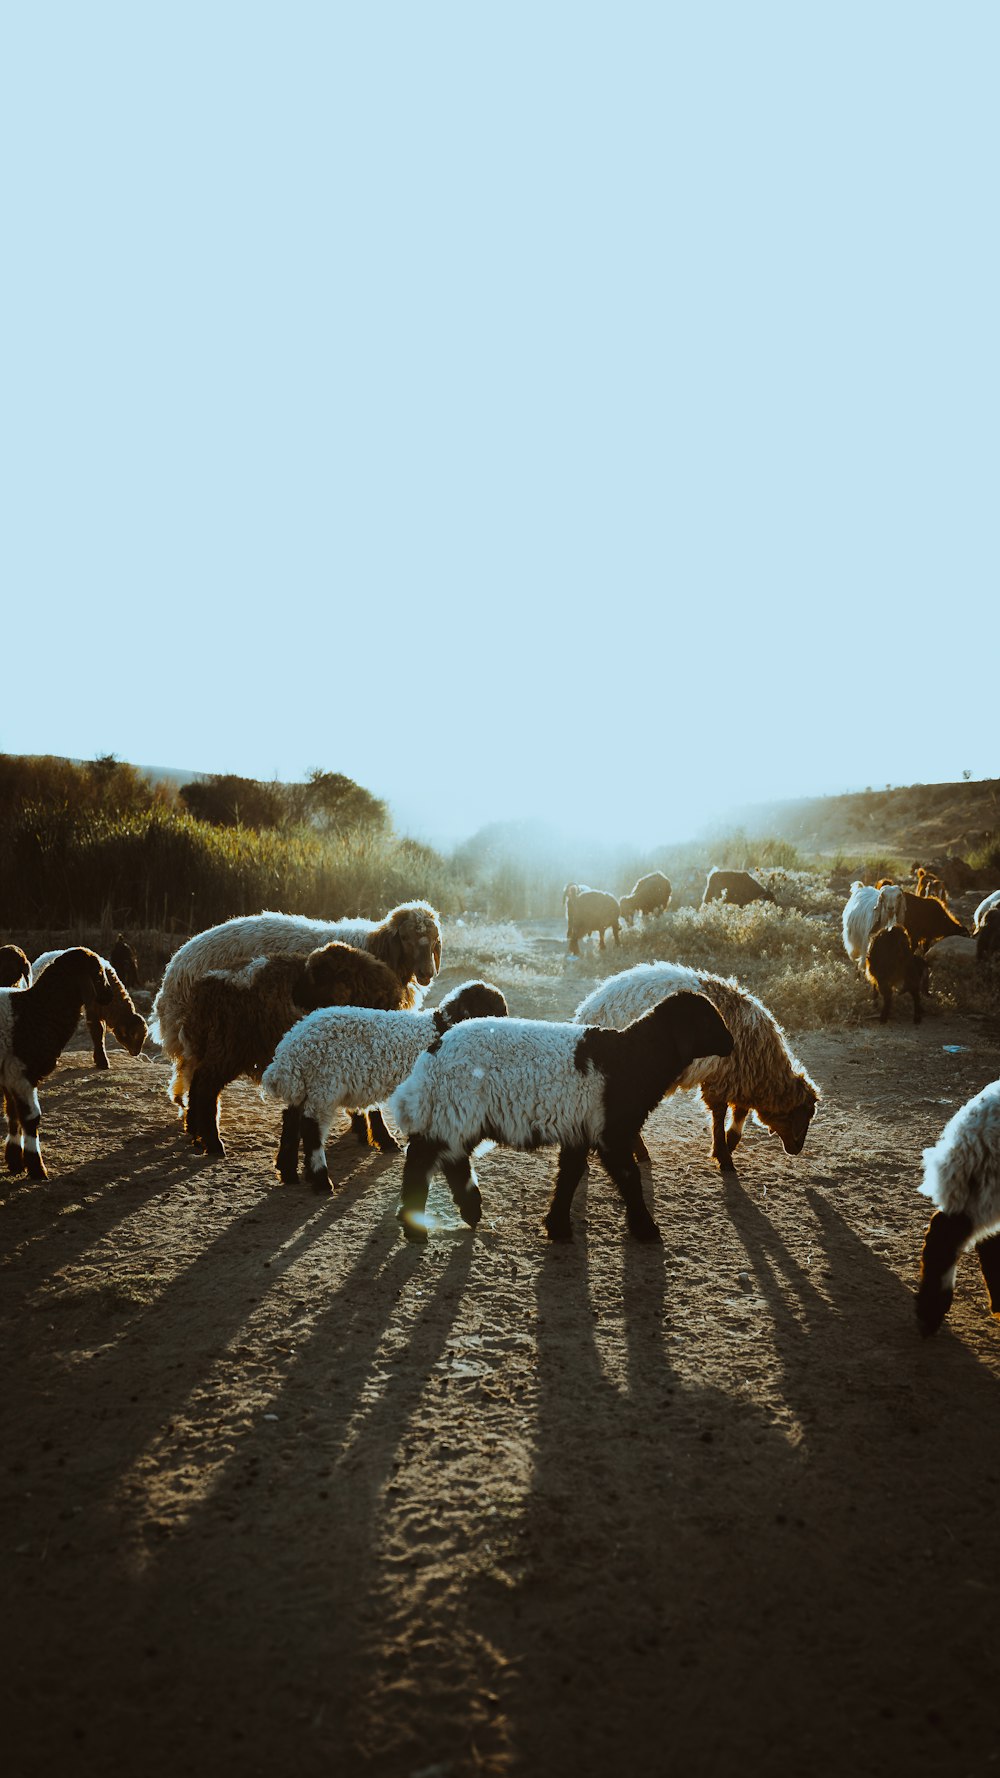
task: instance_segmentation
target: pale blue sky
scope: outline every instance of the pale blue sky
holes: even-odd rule
[[[8,10],[3,33],[4,258],[0,565],[9,617],[0,747],[296,778],[313,765],[346,772],[389,800],[401,827],[446,842],[494,819],[550,813],[561,825],[649,843],[689,835],[741,800],[1000,773],[997,749],[998,8],[991,4],[440,5],[62,4]]]

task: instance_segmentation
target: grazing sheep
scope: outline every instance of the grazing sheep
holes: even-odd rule
[[[124,987],[130,989],[139,985],[140,980],[137,953],[120,931],[110,951],[110,962]]]
[[[473,1228],[482,1217],[481,1195],[469,1157],[480,1142],[487,1138],[525,1151],[556,1144],[560,1150],[555,1186],[544,1224],[551,1240],[571,1239],[570,1203],[593,1149],[624,1198],[628,1230],[640,1241],[659,1240],[659,1230],[643,1200],[641,1177],[633,1156],[644,1121],[697,1055],[729,1055],[734,1042],[723,1020],[703,994],[679,994],[663,1001],[623,1030],[581,1029],[578,1025],[534,1020],[479,1020],[454,1029],[422,1057],[389,1102],[392,1115],[409,1137],[398,1216],[407,1240],[426,1240],[425,1206],[431,1174],[439,1164],[462,1218]]]
[[[238,969],[260,955],[295,954],[301,957],[334,940],[366,950],[391,968],[405,987],[413,981],[426,989],[441,966],[441,939],[438,916],[428,903],[416,901],[395,908],[379,922],[356,918],[330,922],[272,912],[231,919],[193,937],[178,949],[168,964],[151,1012],[151,1029],[175,1065],[169,1091],[174,1103],[183,1103],[191,1077],[182,1033],[192,983],[211,969]]]
[[[0,987],[16,987],[23,985],[30,988],[32,982],[32,966],[25,952],[14,943],[0,946]]]
[[[109,1070],[110,1063],[105,1044],[105,1029],[109,1027],[120,1044],[134,1057],[140,1054],[147,1035],[147,1025],[108,959],[100,957],[111,996],[104,1004],[92,999],[85,1002],[83,1010],[93,1046],[93,1065],[100,1070]],[[64,951],[52,950],[36,958],[32,967],[36,981]]]
[[[705,906],[714,900],[724,898],[728,905],[743,907],[761,899],[776,904],[776,896],[745,870],[727,870],[712,867],[708,874],[701,906]]]
[[[331,1185],[325,1151],[326,1140],[336,1114],[385,1104],[424,1052],[456,1024],[479,1018],[506,1018],[507,1008],[503,994],[490,984],[472,980],[449,992],[434,1011],[397,1013],[334,1008],[313,1013],[294,1027],[277,1047],[272,1064],[262,1075],[261,1096],[283,1106],[282,1131],[276,1166],[284,1183],[294,1183],[297,1176],[299,1138],[301,1134],[307,1178],[313,1186],[324,1190]]]
[[[881,996],[882,1004],[880,1022],[885,1023],[890,1018],[893,990],[911,993],[914,1023],[920,1023],[922,1016],[920,989],[926,982],[927,966],[925,959],[913,950],[904,926],[895,925],[875,933],[870,942],[866,959],[865,976],[874,988],[876,1002]]]
[[[605,950],[605,931],[610,929],[613,933],[616,944],[620,942],[620,907],[616,898],[608,892],[568,885],[564,893],[567,916],[567,938],[569,955],[579,955],[579,940],[595,932],[599,935],[599,949]]]
[[[914,948],[923,947],[940,937],[965,935],[969,936],[967,928],[951,914],[941,901],[930,895],[919,896],[909,891],[904,891],[905,908],[902,923],[905,927]]]
[[[3,1086],[7,1124],[5,1155],[7,1169],[16,1175],[26,1168],[30,1179],[47,1178],[40,1146],[40,1109],[37,1084],[51,1073],[74,1032],[84,1003],[105,1004],[112,996],[99,955],[86,948],[78,947],[65,950],[29,989],[0,988],[0,1082]]]
[[[673,890],[670,881],[662,872],[656,871],[639,878],[631,892],[620,899],[621,915],[631,927],[636,913],[645,916],[664,911],[668,908]]]
[[[1000,890],[996,890],[984,898],[976,908],[973,918],[973,932],[977,933],[989,913],[995,909],[1000,908]]]
[[[224,1088],[242,1074],[259,1081],[283,1036],[307,1013],[321,1007],[366,1006],[400,1011],[411,1003],[412,994],[388,965],[358,948],[335,941],[302,957],[288,954],[258,958],[236,971],[209,971],[192,985],[183,1033],[190,1069],[190,1086],[185,1121],[186,1132],[208,1155],[224,1157],[225,1151],[219,1129],[219,1098]]]
[[[749,1112],[780,1138],[787,1154],[800,1153],[819,1099],[819,1090],[790,1049],[782,1029],[762,1002],[730,979],[665,961],[638,965],[604,981],[578,1005],[573,1018],[579,1023],[621,1029],[664,997],[685,992],[701,993],[711,1001],[733,1035],[732,1051],[694,1059],[676,1083],[678,1090],[698,1088],[712,1117],[713,1137],[712,1155],[723,1172],[735,1172],[733,1157]],[[731,1112],[730,1128],[726,1129],[727,1112]]]
[[[928,1336],[936,1332],[952,1304],[957,1260],[961,1253],[975,1246],[994,1315],[1000,1311],[1000,1079],[988,1085],[966,1103],[947,1122],[936,1144],[923,1152],[924,1176],[919,1190],[937,1206],[924,1237],[915,1310],[921,1332]]]
[[[842,922],[843,943],[849,957],[863,970],[870,942],[875,932],[903,922],[905,911],[905,892],[897,885],[883,881],[874,888],[857,881],[851,883],[851,893],[843,909]]]

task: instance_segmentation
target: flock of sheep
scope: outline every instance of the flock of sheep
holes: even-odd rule
[[[485,981],[467,981],[425,1013],[420,1002],[441,966],[441,922],[430,904],[414,900],[381,919],[325,922],[273,912],[231,919],[191,938],[171,957],[153,1004],[150,1027],[173,1066],[169,1090],[191,1140],[208,1155],[225,1155],[219,1124],[219,1096],[229,1082],[246,1075],[282,1114],[276,1169],[286,1184],[298,1179],[300,1147],[307,1182],[330,1188],[326,1141],[337,1117],[349,1113],[359,1138],[387,1151],[399,1148],[382,1111],[406,1140],[398,1220],[408,1241],[426,1241],[429,1180],[440,1169],[462,1220],[474,1228],[483,1213],[472,1156],[485,1141],[525,1150],[554,1145],[559,1151],[553,1194],[543,1223],[551,1240],[570,1239],[572,1197],[593,1151],[622,1195],[629,1232],[641,1241],[660,1238],[642,1194],[643,1123],[668,1092],[698,1087],[712,1119],[712,1156],[727,1173],[750,1112],[795,1155],[805,1142],[820,1094],[766,1006],[734,980],[667,962],[646,963],[610,976],[580,1003],[570,1021],[510,1018],[502,991]],[[127,990],[137,982],[136,956],[121,936],[108,959],[82,946],[30,960],[16,944],[0,946],[0,1069],[7,1117],[6,1164],[10,1173],[44,1180],[37,1084],[51,1073],[84,1012],[93,1041],[95,1066],[106,1068],[105,1025],[136,1055],[148,1031]],[[925,1240],[915,1312],[922,1332],[934,1333],[950,1307],[958,1255],[976,1248],[994,1312],[1000,1313],[1000,1081],[963,1105],[925,1156],[923,1191],[936,1206]],[[872,888],[855,882],[843,913],[844,949],[868,977],[887,1019],[894,990],[910,992],[917,1021],[929,945],[963,938],[981,961],[1000,954],[1000,890],[988,895],[976,911],[972,936],[948,911],[943,887],[922,870],[914,892],[884,880]],[[590,932],[619,934],[619,921],[665,910],[671,883],[656,871],[621,899],[574,883],[564,893],[570,954]],[[702,900],[742,905],[774,895],[747,871],[711,871]]]

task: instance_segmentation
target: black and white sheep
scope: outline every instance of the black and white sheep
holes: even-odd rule
[[[782,1029],[763,1003],[733,980],[668,962],[659,961],[636,966],[604,981],[578,1005],[573,1018],[579,1023],[621,1029],[669,995],[694,993],[707,996],[733,1035],[730,1050],[693,1058],[675,1085],[682,1090],[698,1088],[712,1117],[713,1137],[712,1155],[723,1172],[735,1172],[733,1157],[749,1113],[779,1137],[787,1154],[800,1153],[819,1099],[819,1090],[790,1048]]]
[[[672,891],[672,884],[663,872],[655,871],[640,878],[629,893],[621,897],[619,905],[622,916],[631,927],[636,915],[641,913],[645,917],[665,910],[669,907]]]
[[[851,959],[863,972],[871,938],[876,932],[897,924],[903,924],[905,919],[905,894],[900,886],[886,883],[876,887],[856,881],[851,884],[851,891],[842,913],[842,932],[844,948]]]
[[[564,903],[567,915],[567,938],[569,955],[579,955],[579,941],[592,933],[598,933],[600,950],[605,950],[605,930],[612,930],[616,944],[620,942],[620,906],[616,898],[608,892],[570,884],[564,891]]]
[[[283,1108],[281,1143],[275,1164],[284,1183],[293,1183],[297,1176],[299,1139],[301,1135],[307,1180],[321,1190],[331,1186],[325,1150],[328,1135],[337,1113],[365,1110],[385,1104],[424,1052],[455,1025],[470,1019],[506,1018],[506,1001],[499,989],[480,981],[470,981],[451,991],[432,1012],[397,1012],[330,1007],[302,1019],[277,1046],[272,1064],[264,1071],[260,1094]]]
[[[7,1125],[5,1156],[7,1169],[16,1175],[25,1169],[32,1179],[47,1178],[40,1146],[40,1109],[37,1084],[50,1074],[75,1031],[84,1003],[106,1004],[112,994],[100,957],[90,949],[78,947],[65,950],[29,989],[0,988],[0,1082],[3,1086]]]
[[[441,937],[438,915],[427,902],[415,901],[397,906],[379,922],[355,917],[332,922],[266,911],[258,915],[233,918],[194,936],[178,949],[169,962],[152,1008],[150,1030],[173,1061],[174,1071],[169,1090],[174,1103],[183,1103],[190,1084],[190,1068],[183,1037],[184,1019],[193,983],[210,969],[238,969],[257,957],[290,954],[303,956],[333,940],[365,949],[390,967],[406,987],[412,982],[426,989],[441,966]]]
[[[91,998],[85,1002],[83,1010],[93,1047],[94,1066],[101,1070],[110,1069],[110,1063],[105,1044],[105,1030],[110,1029],[121,1045],[134,1057],[140,1054],[147,1035],[147,1023],[138,1012],[129,994],[109,960],[102,956],[101,961],[111,993],[110,999],[102,1004]],[[53,950],[38,956],[32,965],[33,979],[37,980],[64,951]]]
[[[993,910],[1000,909],[1000,890],[995,890],[989,894],[978,904],[973,917],[973,934],[978,933],[986,918]]]
[[[923,956],[913,949],[905,926],[895,925],[875,932],[869,944],[865,966],[866,978],[873,987],[876,1001],[881,998],[880,1022],[887,1022],[891,1013],[893,991],[908,992],[913,1000],[913,1023],[920,1023],[922,1016],[920,993],[922,987],[926,988],[927,964]]]
[[[219,1128],[219,1099],[224,1088],[242,1075],[259,1082],[282,1037],[307,1013],[321,1007],[373,1007],[398,1011],[410,1005],[411,993],[388,966],[362,949],[335,941],[302,957],[287,955],[256,959],[237,971],[209,971],[193,985],[185,1018],[184,1037],[192,1073],[184,1128],[208,1156],[224,1157],[225,1151]]]
[[[1000,1080],[990,1083],[966,1103],[947,1122],[936,1144],[923,1152],[924,1174],[919,1190],[936,1205],[924,1239],[915,1308],[920,1331],[927,1336],[938,1330],[952,1303],[957,1262],[962,1252],[975,1248],[989,1296],[991,1311],[1000,1316]]]
[[[32,966],[25,952],[16,944],[10,943],[0,946],[0,987],[30,987],[32,982]]]
[[[634,1151],[646,1118],[697,1056],[729,1054],[734,1043],[731,1034],[711,1003],[700,994],[680,994],[662,1002],[620,1032],[537,1020],[480,1020],[455,1028],[421,1058],[390,1101],[391,1115],[409,1138],[398,1217],[409,1241],[426,1240],[426,1199],[431,1176],[439,1165],[461,1216],[473,1228],[481,1218],[482,1203],[470,1156],[486,1138],[523,1151],[556,1144],[560,1150],[555,1186],[544,1223],[550,1239],[571,1238],[570,1206],[593,1149],[624,1198],[628,1229],[640,1241],[658,1240],[659,1231],[645,1203]]]

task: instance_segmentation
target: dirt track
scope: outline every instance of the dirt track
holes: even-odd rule
[[[964,1098],[1000,1073],[1000,1033],[982,1020],[931,1018],[915,1030],[900,1013],[891,1028],[803,1038],[796,1046],[826,1095],[802,1156],[790,1160],[763,1130],[748,1125],[737,1184],[719,1181],[700,1104],[687,1097],[661,1107],[646,1132],[653,1163],[645,1184],[665,1237],[662,1249],[629,1242],[618,1198],[596,1165],[577,1197],[573,1246],[550,1247],[540,1232],[552,1160],[493,1151],[478,1166],[488,1219],[472,1237],[433,1188],[441,1225],[425,1251],[405,1247],[394,1218],[401,1165],[342,1141],[331,1153],[340,1188],[327,1199],[275,1182],[272,1123],[249,1085],[227,1095],[228,1160],[209,1166],[186,1149],[165,1097],[166,1070],[113,1049],[112,1073],[99,1076],[78,1044],[42,1092],[48,1184],[10,1183],[3,1198],[5,1343],[3,1717],[12,1774],[396,1774],[817,1773],[981,1774],[1000,1770],[995,1591],[1000,1539],[1000,1343],[973,1260],[961,1265],[955,1309],[935,1341],[918,1339],[911,1294],[926,1211],[916,1192],[920,1151]],[[570,1005],[589,984],[578,971],[565,987]]]

